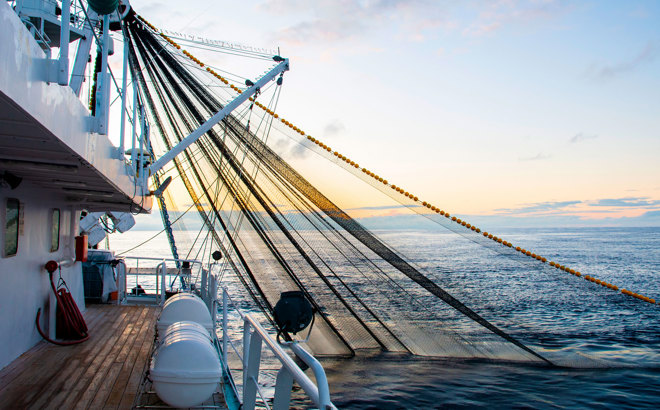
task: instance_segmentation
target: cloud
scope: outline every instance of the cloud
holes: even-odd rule
[[[304,15],[299,21],[278,31],[275,36],[278,40],[294,44],[316,44],[320,42],[333,43],[348,39],[373,27],[378,27],[380,22],[396,20],[400,20],[411,13],[415,14],[424,9],[421,5],[427,6],[432,3],[427,0],[374,0],[370,1],[352,0],[337,1],[331,0],[319,0],[311,2],[298,0],[268,0],[260,6],[261,10],[274,14],[291,16]],[[425,21],[424,26],[433,24]]]
[[[482,5],[483,10],[479,12],[474,20],[463,29],[462,34],[466,36],[477,37],[488,35],[504,27],[519,23],[528,24],[533,21],[550,18],[564,12],[567,8],[565,2],[552,0],[529,1],[525,0],[505,0],[501,1],[494,1],[486,3],[486,8]]]
[[[652,200],[647,197],[625,197],[627,198],[609,199],[600,199],[594,202],[589,203],[590,206],[596,206],[619,207],[651,207],[660,206],[660,200]]]
[[[453,2],[426,0],[325,0],[306,1],[297,0],[266,0],[257,7],[262,12],[278,16],[278,19],[289,22],[287,26],[273,32],[273,40],[295,45],[321,45],[340,44],[347,49],[355,46],[354,41],[347,45],[345,41],[354,40],[385,27],[398,38],[413,42],[421,42],[438,37],[439,33],[457,32],[470,37],[487,35],[511,24],[529,24],[534,21],[553,17],[567,9],[565,2],[560,0],[509,0],[493,1]]]
[[[655,210],[651,211],[648,211],[643,214],[638,218],[642,219],[652,219],[660,221],[660,210]]]
[[[408,208],[421,207],[421,205],[388,205],[384,206],[369,206],[354,208],[349,208],[346,210],[384,210],[397,209]]]
[[[323,132],[325,136],[333,136],[341,134],[345,132],[346,128],[343,123],[339,120],[338,119],[334,119],[329,123],[325,126]]]
[[[588,76],[598,79],[605,80],[620,76],[626,73],[634,71],[639,67],[652,62],[660,55],[660,48],[657,43],[649,42],[639,53],[629,60],[607,65],[602,65],[592,64],[592,66],[588,68],[587,73]]]
[[[598,135],[588,135],[582,132],[580,132],[572,137],[569,141],[571,143],[575,143],[586,140],[598,138]]]
[[[311,153],[309,149],[305,148],[304,145],[300,144],[293,144],[292,148],[290,150],[290,155],[294,158],[300,159],[304,159],[308,157]]]
[[[363,30],[363,24],[353,21],[333,21],[329,20],[323,20],[305,21],[281,30],[277,35],[278,39],[287,43],[297,45],[308,43],[329,42],[329,43],[336,42],[350,38],[353,35]]]
[[[522,161],[531,161],[542,160],[551,158],[551,155],[542,153],[539,153],[535,155],[530,157],[520,157],[519,160]]]
[[[273,139],[270,144],[273,150],[281,156],[288,158],[304,159],[308,157],[312,152],[303,145],[304,144],[293,142],[287,139],[281,138],[279,139]]]
[[[531,204],[527,204],[521,207],[517,208],[506,208],[496,209],[495,211],[501,214],[510,214],[531,213],[535,213],[553,211],[564,210],[569,207],[582,203],[582,201],[560,201],[556,202],[544,202]]]

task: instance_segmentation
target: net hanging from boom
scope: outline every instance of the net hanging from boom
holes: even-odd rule
[[[227,280],[234,280],[242,286],[249,298],[272,323],[272,309],[282,291],[302,290],[314,307],[316,319],[308,345],[316,354],[351,355],[358,349],[377,349],[433,356],[549,361],[448,293],[434,280],[364,227],[327,197],[283,159],[269,143],[273,118],[256,114],[249,101],[214,127],[158,174],[158,178],[173,177],[173,183],[165,193],[163,203],[173,215],[172,233],[181,257],[206,256],[218,248],[225,255]],[[207,72],[188,65],[180,50],[167,44],[133,15],[125,19],[123,34],[128,43],[131,70],[151,125],[151,143],[156,154],[167,151],[223,107],[232,97],[232,91]],[[273,110],[279,94],[280,82],[264,88],[258,99]],[[195,210],[181,219],[181,213],[190,206]],[[196,238],[189,234],[197,230]]]

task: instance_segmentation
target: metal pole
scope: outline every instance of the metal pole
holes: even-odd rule
[[[141,185],[144,190],[148,190],[148,178],[150,174],[144,172],[145,163],[145,156],[144,152],[147,148],[150,140],[150,126],[145,117],[145,132],[142,139],[140,143],[140,169]]]
[[[70,23],[70,4],[71,0],[62,0],[61,28],[60,37],[60,55],[58,69],[58,84],[64,86],[68,85],[69,67],[69,51],[70,29],[69,31]]]
[[[227,289],[223,287],[223,296],[222,298],[223,308],[222,325],[223,329],[222,338],[223,350],[222,354],[223,366],[228,367],[227,357],[228,341],[228,328],[227,330],[228,322],[228,316],[227,318],[228,310],[228,300]]]
[[[136,172],[136,176],[137,174],[141,179],[143,175],[143,162],[144,158],[143,151],[143,147],[146,131],[146,121],[144,107],[140,107],[141,109],[141,134],[139,138],[139,147],[138,156],[139,154],[138,162],[138,166]]]
[[[290,407],[291,392],[294,380],[291,374],[284,365],[278,372],[276,378],[275,391],[272,410],[288,410]]]
[[[247,383],[247,370],[249,355],[249,348],[251,335],[250,332],[250,323],[246,315],[244,320],[243,337],[243,384],[244,390]]]
[[[128,42],[124,40],[124,50],[122,88],[122,105],[121,118],[120,137],[119,150],[118,155],[120,159],[124,160],[125,123],[126,111],[127,107],[126,106],[127,80],[128,74],[127,75],[128,67]]]
[[[255,408],[258,385],[259,372],[261,355],[262,340],[260,335],[254,335],[250,338],[249,347],[244,348],[244,352],[250,352],[247,361],[247,368],[244,367],[243,373],[245,381],[243,387],[243,409],[248,410],[252,410]]]
[[[97,126],[97,130],[99,134],[107,135],[107,123],[109,99],[109,75],[107,71],[109,44],[109,15],[103,15],[103,22],[102,51],[102,59],[100,75],[97,75],[97,83],[100,79],[100,84],[97,88],[96,110]]]
[[[160,301],[160,305],[164,304],[165,300],[166,277],[167,268],[166,266],[166,262],[164,259],[162,263],[161,278],[161,284]]]
[[[133,115],[132,134],[131,157],[131,169],[133,170],[133,174],[136,175],[135,159],[136,151],[135,153],[136,145],[137,123],[137,87],[136,82],[134,77],[133,79]]]
[[[289,60],[285,59],[266,74],[253,85],[229,103],[222,109],[165,154],[151,165],[149,169],[149,175],[154,174],[192,144],[233,111],[265,85],[283,72],[289,70]]]
[[[327,408],[331,408],[332,404],[330,397],[329,388],[325,372],[321,364],[308,352],[298,344],[296,343],[290,345],[290,347],[297,357],[304,361],[312,370],[315,376],[318,391],[319,407],[324,409]]]

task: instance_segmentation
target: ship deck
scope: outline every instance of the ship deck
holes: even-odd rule
[[[56,346],[43,341],[22,355],[0,372],[0,408],[85,408],[124,409],[133,407],[138,396],[153,345],[156,319],[160,310],[158,306],[89,305],[84,315],[89,329],[90,339],[82,344],[70,346]]]

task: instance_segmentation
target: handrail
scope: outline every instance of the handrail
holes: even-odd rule
[[[245,314],[231,301],[243,321],[243,353],[242,357],[227,335],[227,315],[230,298],[227,289],[223,286],[222,349],[223,366],[228,367],[227,350],[230,344],[243,363],[243,409],[253,409],[255,405],[256,395],[263,396],[257,383],[258,377],[262,343],[266,345],[282,365],[277,377],[273,407],[274,410],[288,409],[290,400],[293,382],[295,380],[319,409],[336,409],[330,399],[329,389],[326,375],[322,365],[308,352],[300,344],[292,343],[287,345],[295,355],[305,362],[314,372],[316,384],[312,381],[267,331],[261,325],[255,318],[248,314]],[[265,400],[261,397],[264,404],[269,407]]]
[[[194,259],[184,259],[164,258],[152,257],[130,256],[125,256],[123,255],[118,257],[120,259],[125,259],[148,260],[158,261],[177,262],[189,262],[193,264],[197,264],[202,265],[202,262]]]
[[[125,300],[127,287],[126,280],[127,266],[123,260],[119,260],[115,270],[116,274],[116,280],[118,295],[116,303],[119,305]]]
[[[119,262],[123,268],[122,278],[117,277],[118,282],[122,281],[122,287],[125,293],[118,299],[122,301],[128,296],[127,287],[128,276],[136,277],[136,284],[139,280],[140,276],[147,276],[156,277],[155,286],[156,297],[159,304],[163,305],[166,299],[167,279],[168,273],[167,262],[189,262],[191,267],[197,265],[203,269],[202,262],[192,259],[180,259],[168,258],[146,257],[125,255],[118,258]],[[155,267],[151,266],[146,268],[153,271],[153,273],[140,272],[140,261],[156,261],[160,262]],[[135,272],[131,274],[125,260],[136,260]],[[178,277],[181,275],[181,268],[175,276]]]

